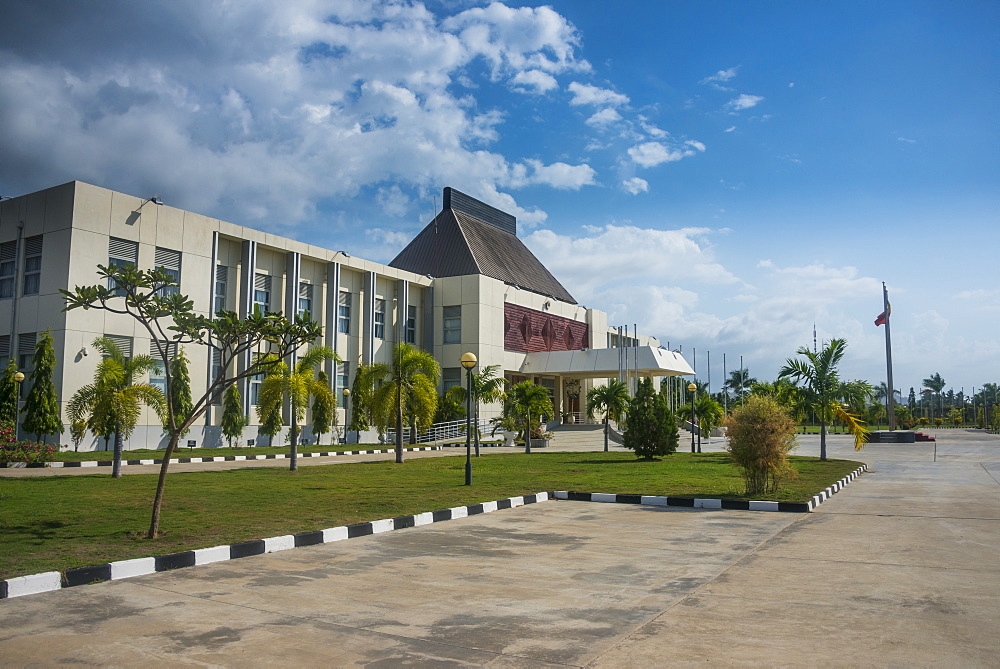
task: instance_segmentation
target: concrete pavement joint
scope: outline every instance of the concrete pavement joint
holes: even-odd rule
[[[91,566],[68,569],[64,575],[57,571],[11,578],[0,582],[0,600],[111,580],[118,580],[181,568],[247,557],[305,546],[321,544],[411,527],[416,527],[550,500],[554,497],[548,491],[533,494],[399,517],[366,522],[314,531],[186,551],[171,554],[125,560]]]

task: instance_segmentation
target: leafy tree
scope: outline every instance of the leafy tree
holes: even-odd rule
[[[540,418],[544,414],[551,414],[554,410],[548,390],[529,381],[523,381],[511,387],[507,393],[507,410],[510,415],[521,421],[524,426],[525,453],[531,453],[530,441],[535,423],[533,417]],[[541,425],[540,419],[536,422]]]
[[[395,459],[397,463],[403,463],[403,439],[404,411],[408,410],[416,425],[423,429],[431,425],[437,406],[437,386],[440,375],[440,367],[430,354],[404,342],[394,346],[392,364],[377,363],[370,366],[366,371],[368,378],[363,385],[366,389],[371,387],[371,411],[376,424],[383,429],[395,423]]]
[[[800,389],[785,379],[779,379],[773,382],[757,382],[750,389],[751,395],[770,397],[787,409],[794,420],[799,421],[804,421],[809,412]]]
[[[746,495],[759,495],[774,492],[781,481],[791,470],[787,460],[787,454],[795,445],[795,433],[796,422],[785,408],[774,398],[766,395],[752,394],[725,420],[728,438],[727,451],[745,479]]]
[[[322,436],[330,432],[331,427],[336,428],[336,420],[337,398],[330,385],[329,377],[324,371],[320,370],[317,375],[317,383],[328,391],[312,395],[314,399],[312,407],[312,422],[313,434],[316,435],[317,444],[321,443]]]
[[[104,357],[97,367],[93,382],[80,388],[69,402],[67,412],[71,423],[83,421],[95,436],[114,436],[113,478],[121,477],[121,458],[124,440],[130,437],[138,422],[143,404],[152,408],[162,417],[166,414],[166,399],[157,387],[137,381],[156,367],[156,361],[147,354],[126,358],[116,344],[106,337],[99,337],[93,341],[93,346],[102,352]]]
[[[641,379],[634,395],[631,399],[626,413],[623,437],[623,446],[628,449],[634,451],[637,457],[648,460],[675,452],[678,444],[678,435],[675,415],[670,411],[666,394],[654,392],[652,379]]]
[[[455,421],[459,419],[466,414],[466,408],[465,403],[467,392],[460,386],[452,386],[443,395],[439,397],[437,408],[434,419],[435,423]]]
[[[280,416],[283,401],[287,398],[290,406],[290,471],[297,471],[297,450],[300,428],[300,422],[304,419],[310,396],[324,396],[327,403],[335,403],[328,383],[322,384],[315,377],[316,367],[324,361],[333,360],[340,362],[339,358],[329,347],[320,346],[311,349],[298,358],[293,368],[282,362],[273,367],[261,386],[258,412],[263,423],[272,426],[273,416],[278,416],[277,425],[281,425]]]
[[[244,428],[249,424],[249,420],[244,411],[241,394],[236,384],[232,383],[226,388],[223,398],[223,412],[221,420],[221,429],[228,442],[230,448],[234,447],[233,442],[242,436]]]
[[[840,380],[837,368],[846,350],[846,341],[842,339],[833,339],[815,353],[807,347],[800,347],[796,353],[805,359],[787,359],[779,374],[779,379],[787,379],[796,384],[804,404],[815,412],[820,422],[821,448],[821,460],[827,460],[826,440],[827,425],[836,419],[842,420],[855,439],[855,449],[860,450],[867,441],[868,431],[860,420],[845,408],[844,399],[857,390]]]
[[[471,402],[473,409],[473,423],[476,427],[473,434],[476,456],[480,457],[480,436],[478,427],[480,423],[479,413],[481,404],[491,404],[502,402],[505,396],[504,389],[505,379],[501,376],[497,376],[496,372],[500,369],[500,365],[490,365],[483,368],[482,371],[471,375],[471,381],[472,395]],[[456,393],[456,398],[461,403],[466,403],[466,388],[459,386],[455,386],[462,389],[460,393]],[[464,407],[460,415],[466,414]]]
[[[14,360],[10,360],[0,376],[0,422],[6,421],[12,424],[16,424],[18,411],[18,390],[15,375],[18,371],[17,365]]]
[[[189,415],[193,410],[190,376],[188,369],[188,360],[184,352],[181,348],[177,354],[170,363],[173,380],[170,389],[170,401],[173,415],[178,416]],[[186,435],[190,430],[184,430],[180,436]],[[165,429],[169,429],[169,425],[165,425]]]
[[[56,363],[53,340],[49,331],[42,333],[35,346],[33,361],[33,369],[29,378],[30,388],[22,410],[25,415],[22,426],[26,432],[34,434],[37,441],[42,441],[42,435],[59,435],[63,430],[58,399],[52,379]]]
[[[911,412],[915,410],[917,405],[916,400],[916,396],[914,387],[910,387],[908,396],[907,401],[907,407]]]
[[[624,382],[613,379],[605,385],[593,387],[587,392],[587,417],[591,419],[595,418],[595,412],[603,413],[604,433],[604,452],[609,451],[609,440],[610,426],[609,421],[613,420],[617,423],[621,422],[628,407],[629,399],[628,390]],[[661,394],[669,391],[661,390]]]
[[[235,369],[233,362],[264,346],[273,356],[256,358],[240,372],[224,372],[212,380],[204,394],[194,402],[192,412],[185,416],[174,415],[172,405],[167,402],[169,441],[163,458],[153,502],[148,538],[154,538],[158,535],[161,509],[170,459],[177,447],[180,435],[200,418],[226,387],[236,381],[266,372],[279,361],[301,346],[322,337],[322,327],[306,316],[298,315],[293,320],[275,313],[255,311],[243,318],[231,311],[219,311],[213,318],[195,313],[193,302],[185,295],[163,289],[178,286],[171,275],[161,269],[141,270],[131,265],[119,266],[97,266],[98,284],[60,291],[66,300],[66,309],[94,309],[131,316],[154,343],[158,358],[165,370],[168,395],[173,381],[168,362],[168,346],[195,343],[219,350],[221,370]]]
[[[373,418],[371,412],[371,398],[374,391],[375,381],[369,365],[360,365],[357,370],[351,390],[350,416],[348,420],[348,430],[360,432],[371,429]]]

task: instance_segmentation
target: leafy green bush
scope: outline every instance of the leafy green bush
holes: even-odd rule
[[[782,479],[794,475],[786,456],[795,446],[795,422],[787,410],[770,397],[752,395],[747,397],[742,405],[736,408],[724,422],[729,440],[727,449],[735,465],[740,469],[745,481],[747,495],[759,495],[775,491]]]

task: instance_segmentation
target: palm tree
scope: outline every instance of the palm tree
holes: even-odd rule
[[[837,368],[846,350],[846,341],[842,339],[833,339],[815,353],[807,347],[801,347],[795,352],[806,359],[787,359],[779,374],[779,379],[789,379],[798,387],[805,404],[815,412],[820,421],[821,447],[821,460],[827,460],[826,445],[827,425],[835,419],[843,421],[855,439],[855,448],[860,450],[867,440],[868,431],[857,417],[845,409],[843,402],[846,395],[850,395],[852,391],[850,385],[840,380]]]
[[[930,377],[923,379],[922,383],[923,387],[928,389],[936,395],[940,404],[941,393],[946,384],[946,383],[939,373],[933,373]],[[933,405],[931,413],[933,418],[934,411]]]
[[[395,422],[395,462],[403,463],[403,421],[404,408],[408,409],[418,427],[428,427],[431,423],[437,407],[437,386],[440,375],[440,367],[435,359],[428,353],[404,342],[394,346],[392,364],[376,363],[366,369],[362,385],[373,388],[371,395],[371,410],[376,423],[384,428]]]
[[[750,376],[747,368],[740,369],[729,371],[729,377],[723,384],[723,389],[732,392],[736,400],[741,400],[746,393],[757,381]]]
[[[157,361],[147,355],[142,355],[126,358],[116,344],[108,338],[100,337],[93,341],[93,346],[104,354],[104,358],[98,365],[93,382],[80,388],[69,402],[67,412],[70,422],[84,421],[88,429],[96,436],[108,437],[114,434],[113,478],[121,477],[121,457],[124,439],[129,438],[137,425],[142,403],[153,408],[161,418],[166,412],[166,399],[159,389],[147,383],[136,383],[137,379],[157,367]]]
[[[613,420],[617,423],[622,419],[629,404],[629,397],[628,390],[624,382],[612,379],[605,385],[591,388],[587,394],[587,417],[593,420],[595,411],[603,412],[604,434],[604,451],[609,451],[609,436],[610,428],[609,421]]]
[[[525,443],[525,453],[531,453],[530,445],[532,429],[532,415],[540,416],[547,413],[552,413],[553,407],[548,391],[530,381],[524,381],[513,386],[507,393],[508,409],[513,416],[524,419],[525,429],[524,435]]]
[[[503,401],[505,396],[504,389],[505,378],[496,375],[496,371],[500,369],[500,365],[490,365],[483,368],[481,373],[471,374],[471,382],[472,396],[471,401],[473,408],[473,422],[475,426],[474,436],[475,452],[476,456],[480,457],[479,411],[480,404],[491,404]],[[459,402],[465,402],[466,398],[465,389],[463,387],[462,392],[455,395]]]
[[[263,423],[269,417],[273,417],[280,412],[283,400],[287,395],[290,405],[291,440],[290,453],[290,471],[297,471],[297,445],[299,434],[299,422],[303,420],[310,396],[329,396],[332,392],[328,384],[320,383],[315,377],[315,368],[323,362],[330,360],[340,362],[339,358],[329,347],[321,346],[311,349],[299,358],[292,369],[283,361],[274,366],[261,385],[258,409],[258,413]],[[327,401],[331,402],[335,401],[331,397],[327,397]]]

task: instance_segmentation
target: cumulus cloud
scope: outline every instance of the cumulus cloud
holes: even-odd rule
[[[723,70],[720,70],[716,73],[701,80],[700,84],[711,85],[722,90],[731,90],[721,85],[736,77],[739,67],[734,67]]]
[[[597,112],[587,119],[586,124],[599,127],[608,125],[622,120],[622,116],[613,108],[606,108]]]
[[[584,164],[574,166],[561,162],[545,165],[538,160],[528,159],[523,164],[515,165],[512,169],[509,183],[511,187],[523,187],[529,185],[541,184],[561,189],[577,190],[583,186],[595,184],[596,171],[588,165]]]
[[[584,84],[574,81],[569,84],[568,88],[569,92],[573,94],[570,104],[576,106],[583,105],[606,106],[617,106],[626,104],[630,101],[627,96],[608,89],[604,89],[599,87],[588,84]]]
[[[756,106],[765,99],[760,96],[741,94],[726,104],[726,108],[733,112],[736,112],[752,108]]]
[[[555,77],[547,73],[540,70],[528,70],[519,72],[510,79],[514,89],[523,92],[539,94],[545,93],[558,87],[558,83]]]
[[[649,191],[649,185],[647,181],[638,177],[634,177],[624,180],[622,183],[622,187],[628,192],[633,195]]]
[[[668,162],[674,162],[696,154],[705,150],[705,146],[701,143],[696,141],[689,141],[684,144],[684,148],[672,149],[660,142],[647,142],[634,146],[627,151],[633,162],[643,167],[653,167]]]

